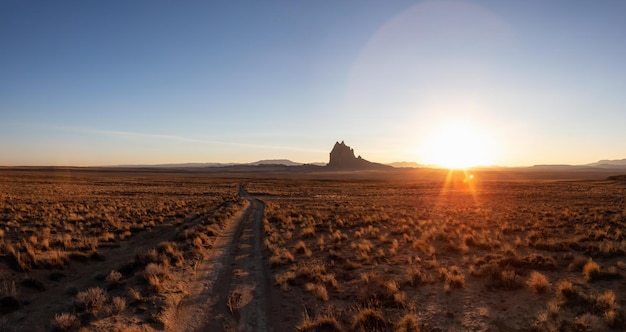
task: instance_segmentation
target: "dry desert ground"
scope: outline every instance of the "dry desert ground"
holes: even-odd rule
[[[416,170],[393,173],[360,172],[294,173],[221,173],[216,171],[47,168],[0,169],[0,331],[221,331],[626,331],[626,211],[625,182],[602,177],[515,175]]]

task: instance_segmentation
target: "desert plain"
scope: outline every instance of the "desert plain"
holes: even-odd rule
[[[342,172],[225,171],[198,169],[38,168],[0,168],[0,331],[474,331],[625,331],[626,298],[626,181],[607,173],[541,172],[480,169],[460,171],[430,169]]]

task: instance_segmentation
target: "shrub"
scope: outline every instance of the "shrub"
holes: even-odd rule
[[[131,303],[134,302],[138,302],[142,300],[142,296],[141,293],[134,288],[129,288],[127,294],[128,292],[128,297],[131,301]]]
[[[574,319],[574,327],[576,331],[589,331],[596,330],[592,327],[597,326],[598,319],[600,318],[589,313],[585,313],[585,314],[579,316]]]
[[[490,287],[506,289],[510,290],[519,288],[523,285],[516,274],[515,270],[509,268],[503,270],[498,264],[492,263],[482,265],[478,270],[472,273],[478,276],[487,278],[487,285]]]
[[[296,326],[296,330],[303,332],[315,332],[319,331],[330,332],[342,332],[345,330],[339,323],[335,317],[328,315],[322,315],[318,316],[314,319],[311,319],[306,313],[304,316],[303,322]]]
[[[81,326],[80,322],[78,318],[75,314],[67,313],[58,314],[52,319],[51,324],[52,331],[64,332],[67,331],[78,331]]]
[[[122,277],[122,274],[119,272],[115,270],[113,270],[107,275],[106,280],[109,284],[115,284],[119,283]]]
[[[353,318],[352,330],[358,332],[381,331],[389,330],[390,325],[384,318],[380,311],[372,308],[359,308],[357,312]]]
[[[505,270],[501,272],[501,284],[502,288],[507,289],[516,289],[522,287],[522,283],[521,282],[518,278],[516,272],[513,270]]]
[[[85,310],[91,313],[97,312],[107,301],[107,296],[105,291],[101,288],[97,287],[87,289],[86,291],[79,292],[76,296],[75,302],[80,310]]]
[[[606,312],[611,311],[617,309],[618,306],[616,302],[616,298],[615,293],[611,290],[607,290],[602,294],[596,297],[595,301],[597,306],[600,311]]]
[[[395,331],[398,332],[416,332],[420,331],[419,321],[415,314],[411,313],[406,313],[400,320],[396,325],[395,327]]]
[[[308,249],[304,241],[301,240],[297,242],[294,248],[295,248],[295,252],[299,254],[305,254],[305,256],[310,257],[312,256],[312,251]]]
[[[597,263],[590,259],[589,260],[583,267],[583,272],[584,276],[587,281],[593,281],[599,277],[600,273],[600,267]]]
[[[289,289],[289,285],[293,285],[295,282],[296,276],[295,272],[291,271],[287,271],[279,274],[276,274],[275,277],[276,285],[279,285],[283,290],[287,290]]]
[[[313,225],[306,227],[301,230],[301,237],[306,238],[313,237],[315,234],[315,229]]]
[[[121,297],[116,296],[112,298],[111,307],[112,312],[115,314],[117,314],[124,310],[126,307],[126,301],[125,299]]]
[[[320,299],[324,301],[328,301],[329,297],[325,286],[322,284],[306,283],[305,285],[305,289],[310,292],[314,293],[318,299]]]
[[[568,280],[561,280],[557,283],[557,287],[556,293],[559,298],[564,301],[567,301],[568,298],[572,297],[572,295],[576,293],[572,282]]]
[[[282,264],[282,259],[280,255],[281,254],[275,254],[271,256],[269,260],[271,268],[272,267],[276,267]]]
[[[604,315],[604,319],[606,324],[611,328],[615,330],[616,330],[620,327],[623,331],[625,327],[626,329],[626,319],[624,315],[623,311],[615,309],[614,310],[610,310],[605,312]]]
[[[465,277],[458,267],[452,266],[449,270],[444,267],[440,268],[439,273],[440,271],[440,277],[444,282],[444,288],[447,292],[452,288],[463,288],[465,284]]]
[[[420,284],[422,280],[422,273],[420,268],[419,267],[410,265],[406,269],[406,281],[409,285],[414,286],[416,286]]]
[[[560,306],[557,300],[553,300],[547,303],[547,310],[550,315],[550,316],[555,317],[557,316],[560,310]]]
[[[527,283],[528,285],[534,292],[539,294],[544,293],[549,289],[550,284],[548,278],[544,275],[536,271],[532,271],[529,278]]]

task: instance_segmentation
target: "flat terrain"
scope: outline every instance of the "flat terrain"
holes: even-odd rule
[[[626,211],[625,182],[603,180],[606,173],[488,172],[465,173],[434,170],[406,170],[397,172],[235,173],[194,170],[30,169],[0,169],[0,323],[6,330],[115,330],[364,331],[623,331],[626,327],[624,312],[626,305]]]

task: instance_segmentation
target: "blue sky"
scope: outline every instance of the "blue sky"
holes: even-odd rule
[[[262,159],[285,158],[303,162],[326,161],[334,142],[342,139],[366,159],[384,162],[408,160],[423,163],[441,163],[445,156],[482,156],[476,163],[516,166],[546,163],[585,163],[603,159],[626,159],[626,23],[626,1],[329,1],[27,1],[7,0],[0,2],[0,165],[94,165],[193,162],[247,162]]]

